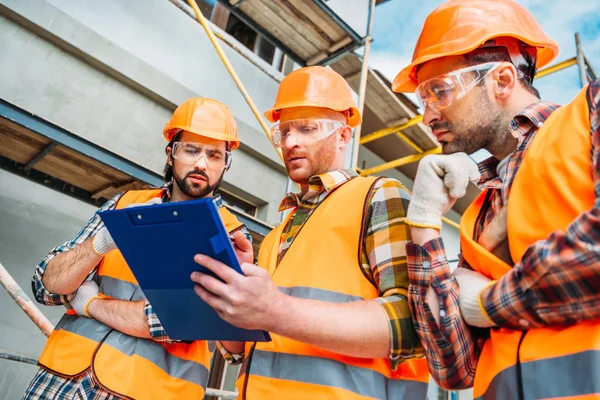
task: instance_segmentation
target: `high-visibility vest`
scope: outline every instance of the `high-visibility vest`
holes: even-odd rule
[[[373,299],[379,296],[376,286],[366,278],[361,267],[362,235],[368,202],[368,196],[375,179],[357,177],[337,188],[317,207],[305,223],[278,265],[277,260],[282,231],[289,221],[293,213],[280,225],[267,235],[261,246],[258,262],[271,273],[273,281],[283,293],[293,297],[339,303],[343,303]],[[426,399],[429,374],[425,359],[407,361],[400,365],[396,371],[392,371],[389,359],[373,359],[352,357],[339,354],[272,333],[272,341],[266,343],[246,344],[246,359],[236,385],[241,398],[250,400],[293,399],[343,399],[347,400],[382,399]]]
[[[100,322],[93,319],[79,316],[69,309],[58,323],[50,336],[39,361],[40,366],[50,372],[63,377],[72,377],[83,373],[91,369],[98,383],[108,391],[121,397],[137,399],[199,399],[203,398],[209,374],[211,354],[206,341],[180,342],[169,344],[133,337],[112,329]],[[97,271],[96,281],[99,285],[101,297],[137,301],[146,299],[119,250],[113,250],[104,257]],[[116,208],[121,209],[130,204],[141,203],[162,195],[163,189],[151,190],[128,191],[118,201]],[[219,211],[228,231],[235,230],[242,225],[226,208],[221,207]]]
[[[585,88],[573,102],[554,111],[533,138],[512,185],[508,200],[507,219],[509,248],[513,261],[518,262],[531,244],[549,237],[552,232],[563,231],[582,213],[591,209],[594,203],[594,192],[590,156],[591,143],[589,109]],[[475,399],[540,399],[545,398],[600,399],[600,320],[593,320],[564,327],[538,328],[524,331],[501,328],[491,329],[491,337],[486,341],[477,365],[474,387]],[[460,232],[462,254],[471,267],[492,279],[499,279],[512,268],[473,240],[473,232],[480,211],[484,205],[487,191],[482,193],[463,214]],[[541,315],[545,312],[541,308],[537,313]]]

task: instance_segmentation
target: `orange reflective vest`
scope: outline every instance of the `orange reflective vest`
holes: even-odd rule
[[[270,272],[273,280],[282,292],[293,297],[340,303],[373,299],[379,296],[377,288],[365,276],[361,267],[362,235],[368,196],[375,179],[357,177],[344,184],[332,193],[315,209],[300,231],[278,266],[278,251],[283,230],[293,214],[289,214],[285,221],[266,236],[259,252],[259,264]],[[241,398],[251,400],[292,399],[425,399],[428,385],[429,375],[425,359],[407,361],[392,372],[389,359],[370,359],[345,356],[271,333],[272,341],[267,343],[246,344],[246,360],[238,379],[237,386]]]
[[[533,139],[513,183],[508,200],[507,219],[509,248],[513,260],[518,263],[529,246],[548,237],[553,231],[563,231],[582,213],[591,209],[595,201],[590,158],[591,144],[589,110],[585,88],[572,103],[560,108],[549,117]],[[491,330],[491,338],[486,341],[477,365],[474,387],[475,398],[490,399],[540,399],[545,398],[600,399],[600,320],[593,320],[565,327],[539,328],[524,331],[501,328]],[[492,279],[499,279],[512,268],[478,244],[472,237],[480,210],[486,205],[484,191],[463,214],[460,233],[462,254],[471,267]]]
[[[50,336],[39,360],[40,366],[50,372],[63,377],[72,377],[86,372],[91,369],[98,383],[108,391],[121,397],[137,399],[202,399],[208,379],[211,355],[206,341],[195,341],[190,343],[178,342],[171,344],[133,337],[112,329],[96,320],[76,315],[73,311],[69,309],[61,319]],[[97,271],[96,281],[99,285],[101,297],[137,301],[146,299],[119,250],[113,250],[104,257]],[[120,209],[130,204],[141,203],[162,195],[163,189],[151,190],[128,191],[119,199],[116,208]],[[219,211],[228,231],[234,230],[243,225],[223,206]]]

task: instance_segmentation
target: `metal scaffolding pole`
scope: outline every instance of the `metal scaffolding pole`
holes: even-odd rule
[[[48,337],[54,329],[53,325],[39,309],[35,305],[10,274],[0,262],[0,283],[5,288],[8,293],[19,306],[42,332]]]
[[[441,154],[441,147],[436,147],[436,148],[423,152],[402,157],[398,159],[373,167],[367,169],[361,170],[361,175],[369,175],[373,174],[380,173],[387,170],[396,168],[415,162],[419,161],[426,156],[430,154]]]
[[[215,35],[198,6],[195,0],[188,0],[188,3],[195,13],[197,19],[205,31],[209,39],[216,51],[226,69],[230,75],[249,106],[256,119],[271,142],[271,133],[262,116],[234,69],[226,55],[219,44]],[[283,160],[281,149],[275,148],[276,151],[282,160]]]
[[[363,61],[361,68],[358,98],[358,108],[361,115],[363,115],[366,94],[366,90],[369,72],[368,64],[370,51],[370,47],[372,39],[371,34],[376,2],[375,0],[370,0],[367,24],[367,30],[365,39]],[[356,127],[354,131],[354,138],[352,151],[351,166],[352,169],[357,169],[358,157],[360,144],[361,130],[362,124]]]
[[[574,65],[577,64],[577,60],[574,56],[573,58],[566,60],[543,69],[538,71],[535,76],[535,80],[551,74],[559,71]]]
[[[580,84],[582,88],[588,84],[587,76],[586,71],[586,64],[584,55],[581,46],[579,33],[575,33],[576,53],[576,57],[579,73],[580,80]]]
[[[395,133],[396,133],[413,126],[421,122],[423,117],[422,115],[417,115],[404,124],[395,127],[385,128],[374,132],[360,139],[360,144],[365,144],[389,135]],[[413,149],[416,144],[414,146],[409,143]]]

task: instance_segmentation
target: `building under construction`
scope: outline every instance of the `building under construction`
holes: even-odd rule
[[[31,297],[31,278],[36,264],[55,246],[71,238],[107,199],[126,189],[162,186],[166,144],[160,132],[176,107],[188,98],[199,96],[217,99],[228,105],[236,117],[242,143],[219,190],[226,205],[250,229],[256,249],[265,235],[283,219],[277,209],[284,195],[294,189],[283,164],[265,133],[264,121],[258,119],[190,6],[184,0],[46,0],[40,1],[0,0],[0,189],[0,267]],[[196,0],[217,42],[257,109],[262,112],[272,105],[281,79],[296,68],[309,65],[329,66],[346,78],[355,92],[365,120],[357,132],[348,167],[358,168],[364,175],[383,175],[398,179],[411,189],[419,158],[440,150],[428,127],[422,124],[417,106],[408,97],[391,91],[389,81],[377,71],[367,67],[373,15],[380,0]],[[34,364],[47,338],[7,293],[0,289],[0,358],[13,358],[0,361],[0,399],[20,399],[37,368]],[[458,258],[458,223],[461,214],[479,191],[474,185],[447,216],[442,233],[450,258]],[[238,368],[226,367],[221,357],[214,357],[208,388],[222,390],[223,399],[233,390]],[[53,325],[65,312],[62,307],[40,309]],[[448,396],[432,384],[430,398]],[[559,65],[555,70],[578,63],[575,58]],[[581,53],[579,66],[586,65]]]

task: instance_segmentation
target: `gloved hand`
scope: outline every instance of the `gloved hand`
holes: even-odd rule
[[[113,250],[118,249],[114,241],[107,228],[103,224],[102,227],[95,236],[92,243],[93,249],[96,254],[100,256],[104,256]],[[159,197],[150,200],[144,203],[138,203],[130,204],[124,208],[129,208],[143,206],[147,206],[157,204],[161,204],[163,200]]]
[[[407,223],[415,227],[432,228],[441,230],[442,224],[442,215],[451,209],[457,199],[465,195],[469,181],[478,181],[480,177],[477,165],[466,153],[456,153],[449,155],[427,155],[420,161],[413,187],[413,191],[407,214]]]
[[[469,325],[478,327],[487,328],[497,326],[488,316],[480,300],[481,293],[490,285],[496,282],[478,272],[465,268],[456,268],[453,275],[459,286],[459,305],[461,313],[464,319]]]
[[[79,287],[74,298],[69,302],[74,311],[80,316],[84,316],[90,318],[89,314],[87,309],[92,300],[102,298],[98,296],[99,288],[95,281],[86,281]]]

